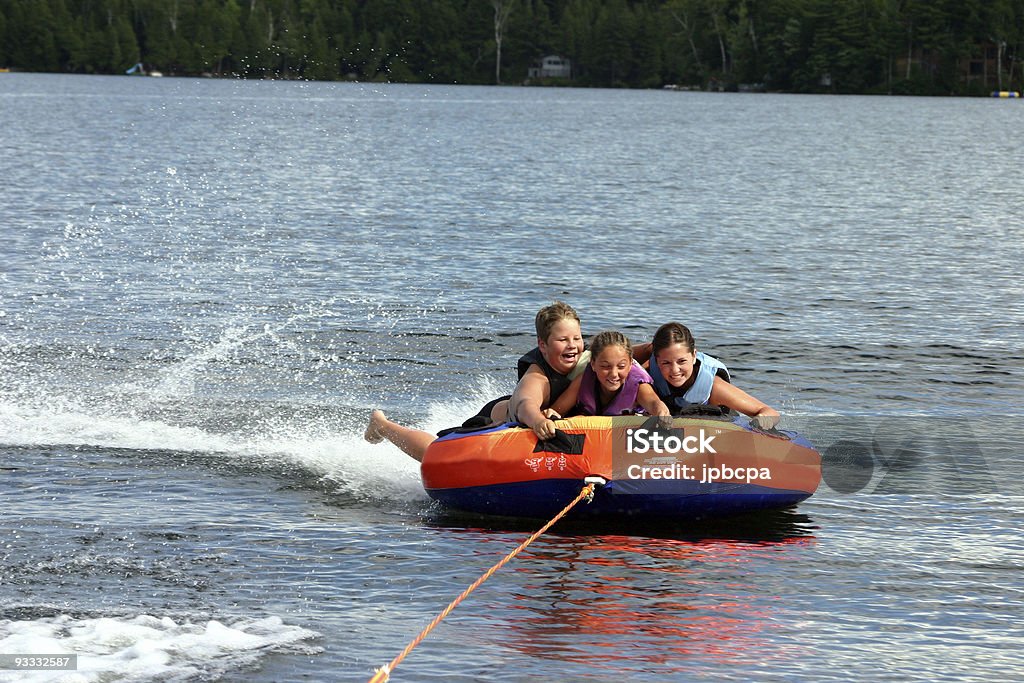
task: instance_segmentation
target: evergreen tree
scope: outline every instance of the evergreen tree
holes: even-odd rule
[[[297,77],[324,80],[350,77],[382,80],[471,83],[521,82],[530,66],[547,53],[570,57],[577,85],[652,87],[673,83],[734,87],[743,83],[765,83],[769,89],[800,92],[962,93],[1021,88],[1024,52],[1024,0],[87,0],[0,0],[0,64],[26,70],[84,73],[122,73],[136,62],[172,74],[237,74],[253,77]]]

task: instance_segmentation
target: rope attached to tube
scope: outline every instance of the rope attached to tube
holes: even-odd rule
[[[390,674],[399,663],[460,603],[474,590],[524,549],[565,515],[576,505],[585,498],[588,503],[593,499],[596,482],[587,477],[587,482],[575,499],[564,508],[554,517],[496,564],[489,569],[457,597],[420,632],[397,656],[388,663],[376,670],[369,683],[383,683],[389,679]]]

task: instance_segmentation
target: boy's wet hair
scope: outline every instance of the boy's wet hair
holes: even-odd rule
[[[580,320],[578,315],[574,309],[566,303],[559,301],[555,301],[554,303],[541,309],[537,314],[535,320],[535,325],[538,339],[546,341],[556,323],[564,319],[573,320],[580,325]]]
[[[685,326],[677,322],[670,322],[659,327],[654,336],[652,342],[652,356],[656,356],[661,351],[670,346],[676,344],[683,344],[689,353],[695,352],[695,341],[689,329]]]
[[[632,347],[629,339],[622,333],[618,331],[602,331],[593,337],[590,343],[591,359],[593,360],[597,358],[605,348],[616,346],[623,348],[627,353],[628,357],[632,360]]]

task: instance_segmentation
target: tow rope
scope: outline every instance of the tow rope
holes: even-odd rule
[[[392,671],[446,616],[474,590],[524,549],[565,515],[582,500],[586,499],[588,503],[593,499],[595,487],[598,483],[604,483],[604,479],[597,477],[586,477],[585,485],[575,499],[567,505],[554,517],[496,564],[489,569],[457,597],[420,632],[397,656],[388,663],[378,669],[368,683],[383,683],[388,680]]]

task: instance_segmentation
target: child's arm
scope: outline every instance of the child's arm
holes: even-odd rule
[[[725,381],[720,377],[715,377],[713,387],[708,402],[709,404],[726,406],[755,419],[760,427],[766,429],[772,428],[778,423],[780,415],[777,411],[730,383]]]
[[[643,383],[638,386],[637,397],[637,403],[642,406],[651,416],[666,417],[671,415],[670,411],[666,404],[659,398],[656,392],[650,384]]]
[[[532,429],[539,439],[547,439],[554,435],[555,431],[554,423],[542,412],[542,407],[549,397],[550,385],[546,375],[534,364],[520,380],[512,394],[509,405],[509,416],[515,418]]]
[[[644,343],[632,345],[632,356],[640,365],[644,365],[649,361],[652,354],[652,342],[646,342]]]
[[[579,391],[582,381],[583,375],[581,374],[574,379],[566,390],[546,412],[546,414],[554,419],[559,419],[563,416],[568,414],[576,405]]]

